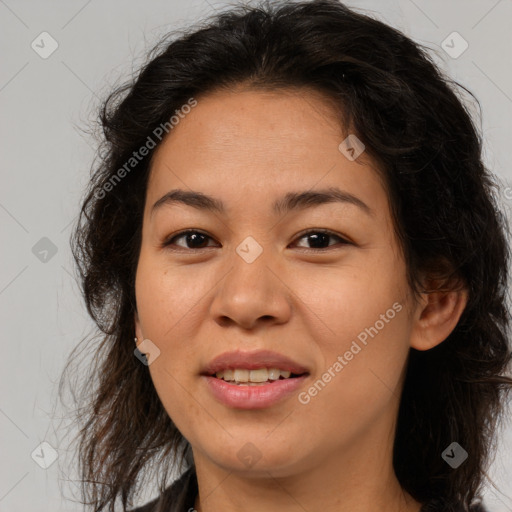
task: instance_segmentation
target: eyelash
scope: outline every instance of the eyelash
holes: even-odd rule
[[[188,234],[201,234],[211,239],[212,237],[199,230],[189,229],[180,232],[172,236],[162,243],[161,247],[176,251],[182,250],[189,251],[196,251],[206,248],[197,248],[195,249],[178,246],[180,249],[171,248],[173,241]],[[299,240],[311,234],[321,233],[333,237],[337,238],[341,241],[341,245],[351,245],[351,242],[343,238],[336,233],[325,229],[311,229],[298,235]],[[332,246],[325,248],[309,248],[301,247],[304,251],[324,252],[330,249]]]

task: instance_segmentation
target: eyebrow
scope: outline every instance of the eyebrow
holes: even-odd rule
[[[342,203],[354,205],[359,208],[366,214],[370,216],[374,216],[374,211],[365,203],[360,199],[352,194],[335,187],[330,187],[325,189],[304,191],[300,192],[289,192],[283,197],[277,200],[273,205],[273,211],[275,215],[282,215],[291,211],[297,211],[315,207],[321,205],[331,203]],[[164,205],[183,204],[197,209],[203,211],[209,211],[221,214],[226,213],[226,208],[223,202],[218,199],[196,191],[189,191],[181,189],[175,189],[170,191],[154,203],[151,211],[151,215]]]

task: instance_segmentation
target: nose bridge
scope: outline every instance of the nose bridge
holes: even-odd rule
[[[267,281],[275,279],[269,268],[273,257],[271,245],[268,237],[264,238],[260,235],[253,236],[248,234],[234,249],[234,253],[231,258],[232,264],[232,270],[228,275],[230,284],[241,285],[245,283],[252,288],[253,294],[258,291],[264,291],[269,284]]]
[[[251,235],[247,236],[235,247],[229,263],[230,270],[226,275],[216,293],[212,305],[212,314],[218,319],[227,317],[236,323],[242,324],[246,327],[255,323],[259,317],[272,317],[276,320],[282,321],[289,310],[287,298],[283,292],[285,288],[277,277],[275,267],[271,262],[274,256],[272,252],[271,244],[265,243],[270,237],[258,237],[260,241]]]

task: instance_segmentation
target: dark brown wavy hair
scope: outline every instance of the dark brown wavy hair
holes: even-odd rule
[[[85,379],[81,375],[74,395],[79,430],[79,461],[83,501],[97,511],[112,510],[119,497],[126,510],[153,469],[161,492],[168,484],[169,470],[192,464],[186,456],[189,444],[172,422],[159,399],[146,366],[134,356],[135,275],[140,248],[143,211],[153,148],[112,186],[114,176],[159,127],[192,97],[198,99],[212,91],[243,84],[256,89],[275,90],[300,87],[320,92],[339,109],[340,125],[361,139],[387,185],[395,229],[406,258],[408,283],[415,294],[422,292],[419,277],[423,270],[443,281],[447,289],[462,281],[469,289],[469,301],[454,331],[444,342],[427,352],[411,349],[398,418],[393,461],[396,475],[403,488],[422,504],[440,499],[448,508],[460,502],[467,510],[479,497],[512,380],[507,374],[511,358],[508,284],[510,259],[509,226],[498,206],[499,181],[482,163],[482,138],[462,95],[464,91],[479,103],[466,88],[442,74],[425,48],[386,24],[333,0],[264,2],[254,6],[234,6],[178,34],[170,32],[149,54],[146,62],[132,81],[116,88],[103,103],[99,117],[102,139],[71,242],[87,310],[98,327],[95,346],[86,347],[94,356]],[[442,459],[442,452],[455,440],[470,454],[465,462],[454,470]],[[76,347],[63,373],[61,385],[75,356]]]

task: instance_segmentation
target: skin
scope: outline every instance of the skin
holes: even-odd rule
[[[406,266],[393,229],[387,191],[366,153],[352,162],[337,148],[346,136],[329,102],[311,90],[267,92],[238,87],[205,95],[160,144],[152,161],[143,222],[143,235],[136,279],[137,312],[135,322],[137,339],[150,339],[161,353],[148,367],[158,395],[174,423],[192,446],[200,492],[194,508],[200,512],[237,511],[322,512],[419,511],[421,505],[401,488],[392,468],[392,449],[401,389],[409,349],[427,350],[442,342],[456,325],[467,302],[466,290],[423,294],[415,302],[406,281]],[[243,410],[227,407],[214,399],[199,374],[213,357],[230,350],[270,349],[287,355],[311,371],[300,391],[307,391],[350,347],[359,334],[374,324],[397,302],[403,307],[308,404],[299,403],[296,394],[266,409]],[[289,192],[315,189],[336,186],[358,197],[372,209],[373,216],[348,203],[331,203],[276,216],[271,210],[272,202]],[[224,215],[177,204],[163,206],[151,214],[152,205],[166,193],[177,188],[202,192],[222,200],[228,207]],[[252,236],[264,251],[249,265],[235,250],[247,236]],[[303,230],[328,228],[350,244],[343,244],[336,236],[328,238],[318,250]],[[210,236],[195,245],[186,236],[174,239],[174,246],[161,247],[165,240],[185,229],[196,229]],[[261,459],[249,467],[237,455],[247,442],[254,444]],[[436,285],[425,276],[425,284]]]

